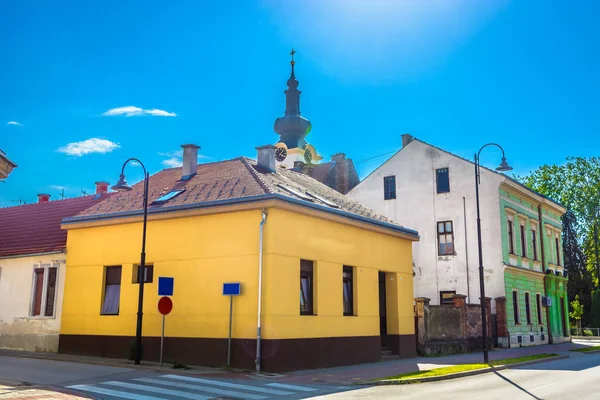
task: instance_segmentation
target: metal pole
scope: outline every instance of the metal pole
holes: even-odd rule
[[[486,303],[484,280],[484,274],[482,250],[481,226],[479,196],[479,160],[476,153],[474,158],[475,162],[475,178],[476,198],[477,220],[478,247],[479,259],[479,269],[480,291],[481,311],[483,342],[483,347],[484,363],[488,364],[489,358],[488,359],[487,338],[487,326]]]
[[[227,369],[231,367],[231,350],[232,330],[232,312],[233,296],[228,296],[230,297],[229,318],[229,327],[228,346],[227,365]]]
[[[163,362],[163,356],[164,342],[165,322],[165,314],[163,314],[162,317],[162,330],[161,334],[160,353],[160,365],[162,368]]]
[[[145,259],[146,255],[145,251],[147,222],[148,196],[149,173],[145,172],[143,206],[144,210],[143,217],[143,223],[142,246],[140,266],[138,270],[139,293],[138,296],[138,306],[136,330],[136,340],[135,359],[134,364],[139,366],[143,349],[141,348],[142,334],[143,303],[145,276]]]
[[[594,233],[595,250],[595,254],[597,273],[598,287],[600,288],[600,261],[598,256],[599,252],[598,245],[597,224],[596,220],[595,222],[594,220],[594,227],[593,225]]]
[[[263,209],[262,214],[262,219],[260,224],[259,243],[259,255],[258,288],[258,300],[257,323],[257,336],[256,357],[255,361],[256,367],[256,372],[260,374],[261,368],[261,323],[262,301],[262,279],[263,257],[263,232],[267,217],[267,213],[266,209]]]

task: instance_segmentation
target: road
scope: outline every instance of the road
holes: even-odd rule
[[[433,400],[456,399],[466,400],[475,399],[487,399],[533,400],[542,399],[546,400],[557,399],[600,399],[600,353],[590,354],[581,354],[570,352],[571,358],[516,369],[512,369],[452,380],[409,385],[389,386],[378,386],[331,395],[314,397],[313,400],[392,399],[429,399]]]
[[[410,385],[363,387],[365,386],[337,386],[333,384],[299,384],[276,378],[257,379],[242,374],[210,373],[199,372],[181,374],[174,370],[164,370],[138,369],[16,357],[0,356],[0,399],[35,399],[49,398],[74,399],[81,398],[150,400],[163,399],[188,399],[199,400],[222,399],[278,400],[312,399],[316,400],[389,399],[495,399],[600,399],[600,353],[590,354],[563,352],[572,358],[453,380]],[[19,386],[11,387],[10,381],[27,383],[35,386],[27,387]],[[59,394],[66,391],[71,392],[71,396]]]

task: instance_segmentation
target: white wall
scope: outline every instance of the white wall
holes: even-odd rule
[[[413,243],[414,297],[429,297],[432,304],[439,304],[440,291],[454,290],[459,294],[470,295],[468,302],[479,303],[479,288],[474,167],[471,163],[417,140],[413,140],[389,160],[352,190],[348,195],[356,200],[406,227],[417,230],[421,237],[420,242]],[[504,178],[497,173],[481,169],[480,199],[486,296],[493,298],[504,295],[504,287],[498,187]],[[437,256],[436,222],[453,220],[455,248],[455,256]],[[450,193],[437,194],[435,176],[437,168],[449,168]],[[384,200],[383,178],[390,175],[396,175],[397,200]],[[465,244],[465,213],[467,235]],[[496,309],[493,301],[492,312]],[[467,275],[467,261],[469,271]]]
[[[65,265],[65,253],[56,254],[0,259],[0,348],[5,348],[32,351],[57,351],[63,297]],[[54,317],[31,316],[34,269],[42,264],[47,264],[58,267],[54,313]]]

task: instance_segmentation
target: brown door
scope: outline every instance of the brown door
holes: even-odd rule
[[[34,294],[33,315],[36,316],[41,315],[41,307],[43,290],[44,276],[44,268],[38,268],[34,270],[35,287],[34,288],[35,291]]]
[[[386,300],[385,277],[385,272],[379,272],[379,304],[380,326],[380,335],[383,336],[387,335],[387,330],[386,307]]]

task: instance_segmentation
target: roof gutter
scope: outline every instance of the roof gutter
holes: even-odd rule
[[[47,255],[60,254],[65,254],[66,252],[64,248],[63,250],[51,251],[46,252],[26,253],[14,255],[4,256],[0,256],[0,260],[6,259],[10,259],[28,257],[43,256]]]
[[[345,211],[324,206],[306,201],[275,193],[271,193],[255,196],[251,196],[242,198],[230,199],[176,206],[155,208],[150,207],[148,210],[148,215],[161,214],[169,212],[229,205],[242,204],[274,199],[329,213],[383,228],[409,235],[419,240],[419,235],[417,231],[390,223],[362,216]],[[143,216],[143,210],[130,211],[104,214],[85,216],[77,216],[62,219],[62,224],[67,226],[70,224],[136,216]]]

